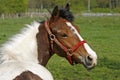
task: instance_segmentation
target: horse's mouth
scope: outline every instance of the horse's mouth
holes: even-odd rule
[[[74,59],[73,61],[73,65],[82,64],[83,64],[84,67],[88,70],[90,70],[94,68],[96,64],[95,63],[84,60]]]
[[[73,65],[82,64],[83,64],[84,67],[88,70],[90,70],[94,68],[95,66],[96,65],[92,65],[86,64],[82,62],[75,62],[74,60]]]
[[[88,70],[90,70],[94,68],[95,66],[95,64],[89,65],[88,65],[84,63],[83,62],[84,67]]]
[[[93,69],[96,65],[96,63],[87,61],[85,60],[86,61],[82,61],[83,66],[88,70],[89,70]]]

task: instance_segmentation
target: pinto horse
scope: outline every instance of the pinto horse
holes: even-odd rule
[[[70,7],[68,3],[64,8],[58,8],[58,6],[57,6],[54,8],[50,18],[42,22],[34,22],[30,25],[27,25],[27,28],[23,29],[20,33],[11,38],[7,43],[3,44],[3,45],[0,49],[1,56],[0,61],[0,80],[53,80],[53,78],[50,72],[44,67],[42,66],[46,66],[47,63],[51,56],[55,54],[55,53],[60,56],[66,58],[71,65],[79,64],[79,63],[84,65],[87,69],[90,69],[94,67],[97,63],[97,56],[95,52],[91,49],[84,39],[80,35],[78,27],[74,24],[73,23],[74,18],[71,12],[70,11]]]

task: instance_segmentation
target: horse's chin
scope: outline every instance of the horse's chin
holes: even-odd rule
[[[73,61],[73,65],[82,64],[82,62],[77,62],[79,61],[75,62],[77,61]]]
[[[81,64],[88,70],[90,70],[94,68],[96,66],[94,65],[88,65],[84,63],[80,62],[74,62],[73,65]]]
[[[88,70],[94,69],[93,68],[97,65],[95,64],[89,64],[85,62],[82,62],[83,66]]]
[[[72,57],[72,60],[74,65],[78,64],[82,64],[81,60],[79,59],[81,58]]]
[[[81,64],[88,70],[90,70],[94,68],[96,64],[91,63],[91,64],[87,62],[85,62],[87,61],[82,58],[80,59],[79,57],[78,59],[74,59],[73,61],[73,65]]]

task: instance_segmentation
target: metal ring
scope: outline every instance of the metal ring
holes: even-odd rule
[[[50,34],[50,39],[53,40],[55,39],[55,35],[54,34]]]

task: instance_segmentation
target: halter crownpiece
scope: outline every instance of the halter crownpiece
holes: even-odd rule
[[[73,62],[71,56],[73,55],[73,51],[74,52],[81,46],[85,43],[87,42],[83,40],[84,41],[79,41],[74,47],[70,48],[65,47],[60,41],[59,42],[55,35],[51,32],[50,27],[48,25],[48,21],[45,21],[45,27],[49,35],[51,41],[50,42],[52,50],[53,50],[53,42],[54,42],[62,49],[66,52],[67,57],[66,57],[70,64],[73,65]]]

